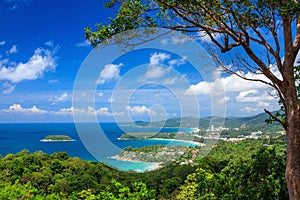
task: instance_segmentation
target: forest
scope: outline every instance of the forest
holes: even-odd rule
[[[247,139],[238,143],[219,141],[206,157],[196,159],[196,165],[181,165],[174,163],[160,169],[143,173],[120,171],[100,162],[86,161],[76,157],[71,157],[62,151],[50,155],[39,151],[32,153],[24,150],[16,154],[9,154],[1,158],[0,163],[0,199],[119,199],[281,199],[288,199],[288,193],[285,180],[285,147],[286,143],[282,137],[272,141]]]

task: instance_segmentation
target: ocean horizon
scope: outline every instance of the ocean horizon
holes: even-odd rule
[[[30,152],[42,151],[51,154],[57,152],[65,152],[72,157],[78,157],[84,160],[96,161],[103,162],[111,166],[120,170],[142,172],[154,169],[157,167],[157,163],[122,161],[114,159],[109,157],[101,159],[96,159],[87,149],[81,140],[74,123],[0,123],[0,154],[4,156],[11,153],[14,154],[26,149]],[[110,123],[108,122],[99,124],[109,141],[121,149],[129,146],[138,147],[161,144],[164,145],[178,146],[176,145],[188,146],[195,145],[193,142],[165,140],[156,139],[152,140],[119,140],[120,136],[125,133],[121,125],[120,127],[115,123]],[[158,128],[160,127],[148,127],[126,126],[126,132],[158,132],[176,132],[180,131],[189,132],[195,130],[191,128],[185,128],[181,129],[170,127]],[[46,135],[66,135],[76,140],[71,142],[40,142]]]

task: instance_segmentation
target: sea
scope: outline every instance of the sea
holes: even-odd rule
[[[82,138],[74,123],[0,123],[0,154],[4,156],[11,153],[15,154],[16,153],[26,149],[30,152],[42,151],[51,154],[57,152],[67,152],[67,154],[73,157],[78,157],[84,160],[103,162],[111,166],[120,170],[142,172],[153,170],[157,167],[158,163],[139,162],[123,161],[115,159],[111,157],[104,157],[99,159],[83,141],[82,143]],[[195,144],[191,142],[164,140],[120,140],[121,135],[125,133],[124,131],[137,132],[179,132],[177,131],[186,132],[191,132],[195,129],[187,128],[181,128],[181,129],[170,127],[158,128],[160,127],[149,127],[129,126],[127,125],[123,127],[115,123],[101,123],[100,126],[106,138],[115,146],[121,150],[122,149],[129,146],[134,147],[138,147],[161,144],[175,146],[179,145],[184,146],[194,146]],[[67,135],[76,141],[69,142],[40,142],[46,135]],[[104,148],[102,151],[106,151]]]

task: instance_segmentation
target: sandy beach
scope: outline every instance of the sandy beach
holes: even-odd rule
[[[138,160],[126,158],[121,157],[118,155],[114,156],[108,158],[112,159],[116,159],[116,160],[129,162],[136,163],[147,163],[152,165],[146,167],[146,168],[142,170],[138,169],[139,170],[135,170],[133,171],[141,172],[150,171],[158,169],[162,167],[162,163],[152,162],[145,162]]]
[[[187,140],[173,139],[158,138],[150,138],[146,140],[163,140],[173,142],[181,142],[188,143],[198,146],[203,146],[206,144],[199,142],[191,141]]]

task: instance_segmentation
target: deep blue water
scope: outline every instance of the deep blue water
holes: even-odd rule
[[[16,153],[25,149],[29,150],[31,152],[39,151],[40,150],[47,153],[51,153],[63,151],[67,152],[70,156],[79,157],[85,160],[91,160],[95,161],[97,160],[86,148],[82,142],[74,124],[72,123],[24,123],[16,124],[12,123],[8,124],[0,124],[0,154],[4,156],[9,153]],[[158,144],[173,145],[189,145],[187,144],[170,142],[165,140],[117,140],[124,133],[124,129],[127,132],[156,132],[158,128],[148,128],[132,127],[128,126],[120,128],[116,123],[102,123],[101,127],[109,141],[121,149],[128,146],[139,147]],[[143,171],[152,164],[147,163],[135,163],[122,161],[118,161],[113,159],[104,159],[103,161],[120,169],[127,170],[139,170]],[[67,135],[74,139],[74,142],[43,142],[39,141],[48,135]],[[175,132],[179,130],[176,128],[164,128],[159,131],[162,132]],[[97,145],[103,145],[100,140]],[[185,131],[190,131],[190,129],[186,129]]]

